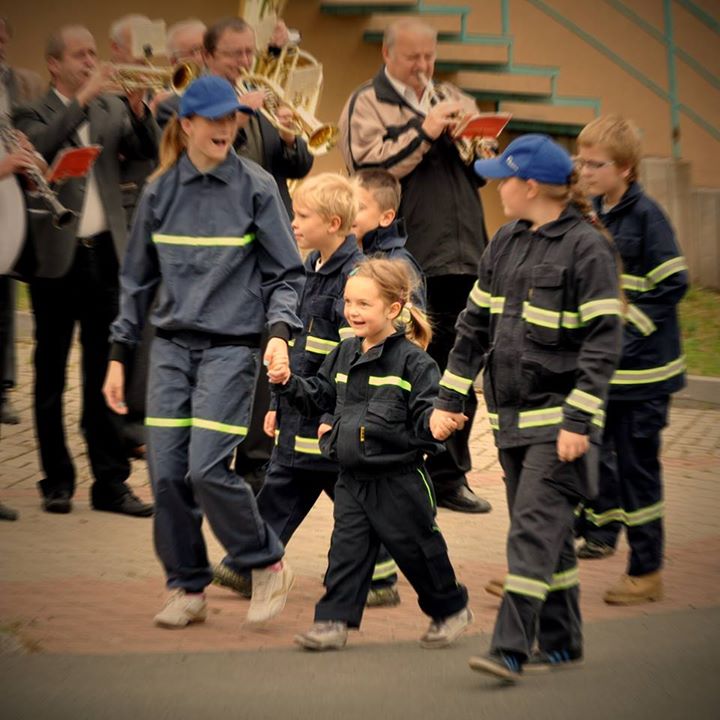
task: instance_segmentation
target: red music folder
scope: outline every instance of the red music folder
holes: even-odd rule
[[[454,134],[455,137],[472,138],[478,137],[483,138],[496,138],[506,126],[512,117],[511,113],[478,113],[471,116],[466,120]]]
[[[60,151],[56,156],[52,164],[46,172],[46,180],[50,183],[58,183],[71,178],[77,178],[87,176],[103,148],[99,145],[90,145],[76,148],[67,148]]]

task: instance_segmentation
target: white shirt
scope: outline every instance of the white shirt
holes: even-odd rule
[[[392,76],[385,66],[385,74],[388,80],[401,97],[407,101],[413,108],[424,115],[426,115],[431,106],[432,89],[433,85],[432,81],[429,82],[424,91],[422,96],[419,100],[414,89]]]
[[[96,178],[93,168],[86,179],[86,190],[83,201],[83,205],[77,231],[77,238],[84,238],[96,235],[109,229],[106,214],[100,196]],[[77,127],[76,131],[82,145],[90,145],[90,130],[88,121],[84,121]],[[70,104],[71,100],[60,93],[57,89],[53,88],[56,94],[66,107]]]

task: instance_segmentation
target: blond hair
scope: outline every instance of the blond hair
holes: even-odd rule
[[[358,211],[358,204],[354,187],[350,180],[336,173],[321,173],[306,180],[299,185],[293,194],[293,201],[306,205],[321,216],[324,220],[329,221],[334,217],[338,217],[341,222],[338,232],[344,235],[349,234]]]
[[[353,177],[353,181],[372,195],[382,212],[391,210],[397,213],[400,204],[401,196],[401,186],[399,180],[388,171],[381,169],[367,169],[358,171]]]
[[[182,154],[187,148],[187,137],[182,127],[178,116],[174,115],[167,123],[162,133],[159,151],[159,160],[158,165],[154,172],[149,176],[148,181],[154,180],[166,173],[175,165]]]
[[[395,326],[399,329],[404,327],[406,337],[412,342],[425,350],[431,341],[432,335],[432,328],[425,314],[411,303],[411,297],[415,287],[415,280],[407,263],[400,259],[392,260],[380,257],[372,257],[363,259],[352,272],[351,277],[361,277],[370,279],[374,281],[384,301],[389,305],[395,302],[399,302],[402,310],[394,321]]]
[[[619,115],[613,114],[598,117],[583,128],[577,139],[578,148],[597,146],[606,152],[617,166],[630,169],[629,182],[637,179],[639,165],[641,158],[641,146],[639,129],[632,122]]]

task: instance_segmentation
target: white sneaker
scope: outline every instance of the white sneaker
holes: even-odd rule
[[[288,563],[283,560],[282,569],[273,571],[268,568],[252,569],[252,594],[246,618],[247,623],[262,623],[278,615],[284,608],[288,594],[294,582],[294,574]]]
[[[189,595],[182,589],[178,588],[172,591],[168,598],[164,607],[154,618],[154,623],[160,627],[171,628],[179,628],[187,626],[191,623],[204,622],[207,616],[207,604],[204,594],[193,594]]]
[[[308,631],[302,634],[296,635],[294,639],[295,643],[306,649],[319,651],[340,649],[344,647],[347,641],[348,632],[347,626],[344,622],[334,621],[316,621]]]
[[[456,613],[438,621],[433,620],[430,625],[427,632],[421,637],[420,642],[421,646],[426,649],[443,648],[448,646],[460,636],[474,620],[473,612],[467,607]]]

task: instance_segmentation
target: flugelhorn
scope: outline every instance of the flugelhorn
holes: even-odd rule
[[[178,94],[182,94],[189,84],[203,73],[199,65],[190,61],[185,61],[171,67],[127,64],[113,64],[115,79],[125,92],[130,92],[140,90],[151,90],[158,92],[169,89]]]
[[[50,187],[44,176],[37,167],[31,166],[22,171],[35,186],[34,193],[38,195],[48,208],[52,216],[53,224],[58,228],[65,227],[74,220],[76,213],[62,205],[54,192]],[[17,131],[13,128],[7,115],[0,120],[0,139],[7,153],[12,153],[21,148],[17,135]]]

